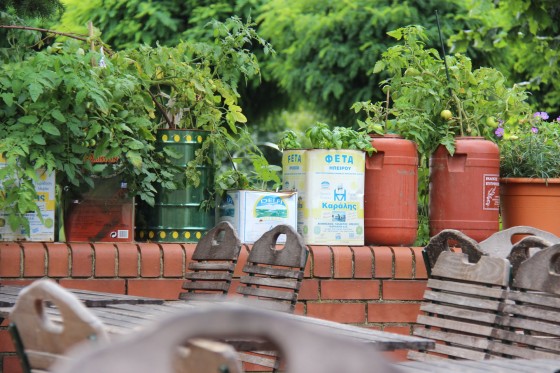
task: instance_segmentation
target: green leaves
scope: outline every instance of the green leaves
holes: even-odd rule
[[[41,125],[41,129],[45,132],[52,135],[56,136],[60,136],[62,134],[61,133],[58,127],[56,127],[53,123],[47,122],[43,122]]]

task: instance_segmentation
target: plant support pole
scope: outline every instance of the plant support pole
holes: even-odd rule
[[[440,42],[442,52],[444,63],[445,68],[446,76],[448,83],[450,83],[450,77],[447,63],[446,58],[446,54],[443,39],[440,23],[439,18],[438,12],[436,9],[435,12],[438,30]]]

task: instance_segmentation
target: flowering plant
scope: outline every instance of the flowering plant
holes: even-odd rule
[[[537,112],[514,121],[509,121],[505,123],[498,121],[498,126],[495,130],[495,135],[499,140],[500,154],[500,173],[501,177],[547,178],[560,178],[560,117],[552,120],[546,112]]]

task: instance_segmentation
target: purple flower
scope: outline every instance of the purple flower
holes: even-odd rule
[[[547,112],[536,112],[535,114],[534,112],[534,117],[537,118],[542,118],[540,119],[545,120],[549,119],[549,116]]]
[[[532,127],[531,130],[534,134],[538,133],[538,128],[534,127]]]
[[[556,121],[560,122],[560,115],[556,120]]]
[[[499,127],[495,130],[495,134],[498,138],[502,138],[504,134],[504,128],[500,127]]]

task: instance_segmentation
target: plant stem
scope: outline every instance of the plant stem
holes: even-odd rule
[[[42,32],[68,37],[86,42],[87,38],[84,36],[79,36],[75,34],[71,34],[47,29],[31,27],[27,26],[15,25],[0,25],[0,28],[9,29],[17,29]]]

